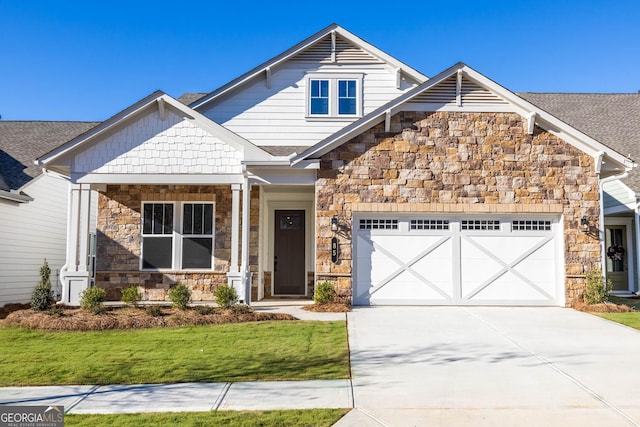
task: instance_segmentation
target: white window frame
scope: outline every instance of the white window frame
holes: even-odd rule
[[[159,271],[163,272],[172,271],[185,271],[192,272],[205,271],[207,272],[214,271],[215,265],[215,230],[216,204],[212,201],[197,201],[193,200],[175,201],[166,201],[146,200],[142,202],[141,216],[140,217],[141,225],[140,260],[139,265],[140,271]],[[144,237],[152,237],[159,236],[172,237],[172,266],[169,268],[143,268],[144,250]],[[173,233],[161,235],[148,234],[144,234],[144,206],[147,204],[168,204],[173,205]],[[184,238],[212,238],[211,263],[211,268],[182,268],[182,250]],[[184,214],[184,204],[205,204],[212,205],[212,234],[200,234],[196,235],[190,234],[183,234]]]
[[[306,75],[306,93],[305,116],[307,120],[349,120],[362,117],[363,113],[363,73],[314,73]],[[328,80],[329,103],[328,114],[311,114],[311,82],[315,80]],[[356,81],[356,110],[355,114],[339,114],[339,81],[344,81],[347,80]]]

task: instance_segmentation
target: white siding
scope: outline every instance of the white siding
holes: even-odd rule
[[[242,153],[211,135],[189,121],[171,111],[167,111],[165,120],[161,120],[157,112],[147,114],[110,135],[95,145],[86,149],[75,157],[73,171],[80,173],[133,174],[155,173],[178,174],[218,173],[222,174],[241,173]]]
[[[55,286],[58,272],[65,262],[68,186],[67,182],[53,177],[41,176],[22,190],[35,199],[31,202],[19,204],[4,202],[0,202],[0,277],[0,306],[14,302],[29,302],[33,291],[39,280],[39,270],[46,257],[52,272],[51,277],[52,285]]]
[[[635,197],[633,193],[625,184],[618,180],[608,182],[603,185],[603,204],[605,209],[623,205],[632,205],[635,201]]]
[[[306,120],[305,115],[306,91],[306,73],[331,72],[338,74],[363,73],[363,114],[367,114],[416,85],[415,81],[403,80],[400,89],[396,88],[396,71],[383,64],[373,64],[357,66],[324,65],[290,62],[271,72],[271,88],[267,87],[265,78],[260,78],[238,89],[224,98],[203,106],[200,112],[215,121],[259,146],[289,146],[312,145],[341,129],[355,119],[349,120]]]

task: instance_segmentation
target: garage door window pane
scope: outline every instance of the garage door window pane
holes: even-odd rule
[[[410,221],[410,230],[449,230],[449,220],[429,220],[418,219]]]
[[[398,219],[361,219],[359,228],[363,230],[398,230]]]
[[[462,220],[461,229],[464,230],[494,231],[500,231],[500,221],[496,220]]]
[[[551,231],[551,221],[545,220],[518,220],[514,221],[512,227],[513,231]]]

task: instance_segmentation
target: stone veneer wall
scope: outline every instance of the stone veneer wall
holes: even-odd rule
[[[185,284],[192,290],[193,301],[213,300],[213,293],[218,285],[226,284],[231,255],[231,190],[229,186],[198,186],[176,185],[169,186],[109,185],[105,191],[100,193],[98,202],[96,272],[96,284],[106,290],[108,299],[117,301],[120,297],[120,289],[134,285],[139,287],[143,295],[143,300],[160,301],[167,300],[168,291],[172,285]],[[178,271],[162,272],[140,271],[141,239],[141,206],[143,201],[215,201],[215,220],[214,267],[213,271],[182,272]],[[257,270],[257,250],[258,216],[252,199],[251,208],[251,270]],[[258,197],[257,191],[252,193],[252,197]]]
[[[463,213],[498,212],[555,212],[563,215],[564,227],[566,305],[570,304],[580,296],[584,288],[584,273],[601,262],[598,237],[580,232],[580,218],[586,216],[593,227],[597,227],[599,218],[598,178],[594,169],[594,159],[537,126],[533,135],[528,135],[522,117],[512,113],[402,112],[392,117],[390,133],[384,133],[384,123],[374,127],[322,157],[316,187],[317,281],[329,280],[335,282],[343,295],[351,295],[351,244],[350,235],[352,212],[360,211],[455,212]],[[337,215],[346,232],[340,235],[340,253],[338,263],[331,263],[330,244],[333,234],[330,230],[330,219]]]

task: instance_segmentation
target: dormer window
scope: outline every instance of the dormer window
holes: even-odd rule
[[[338,75],[324,74],[308,75],[307,82],[308,89],[307,94],[306,118],[329,118],[333,119],[362,117],[362,74],[342,74]]]

